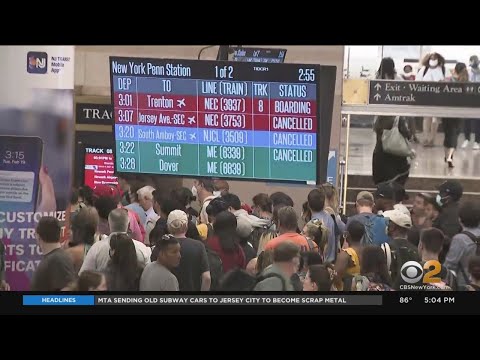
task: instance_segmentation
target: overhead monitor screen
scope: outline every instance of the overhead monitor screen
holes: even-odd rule
[[[325,132],[320,131],[319,95],[321,66],[317,65],[287,64],[261,64],[241,62],[154,59],[110,57],[112,101],[114,107],[115,165],[117,172],[256,180],[297,182],[313,184],[317,182],[320,173],[326,169],[331,121],[331,114],[325,118]],[[318,149],[322,142],[326,144],[326,152],[319,163]],[[328,68],[330,74],[328,83],[334,86],[335,71]],[[327,112],[333,105],[333,87],[328,105]]]
[[[242,47],[231,47],[232,53],[229,57],[232,61],[243,62],[273,63],[282,63],[284,62],[287,50],[283,49],[252,48]]]
[[[118,183],[117,177],[114,174],[114,157],[112,148],[95,147],[85,146],[84,163],[84,184],[94,189],[99,185],[117,185]]]

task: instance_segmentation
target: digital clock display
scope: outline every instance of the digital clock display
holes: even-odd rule
[[[16,151],[6,150],[5,153],[4,157],[6,160],[10,160],[25,161],[25,152],[23,151]]]

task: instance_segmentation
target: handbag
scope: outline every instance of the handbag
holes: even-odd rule
[[[394,121],[393,127],[389,130],[383,130],[382,137],[382,147],[384,152],[394,155],[404,157],[408,157],[412,156],[413,152],[409,142],[400,132],[398,127],[399,121],[399,117],[397,116]]]

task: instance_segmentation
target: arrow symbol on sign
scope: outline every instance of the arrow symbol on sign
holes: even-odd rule
[[[196,140],[196,135],[197,134],[194,133],[190,134],[190,140]]]
[[[379,100],[381,97],[381,95],[377,93],[377,94],[374,95],[375,100],[378,101],[379,101]]]
[[[331,150],[332,151],[329,151],[328,161],[329,160],[334,157],[335,157],[335,151]]]
[[[378,91],[381,89],[381,85],[378,83],[373,87]]]
[[[181,108],[182,106],[186,106],[185,102],[185,98],[184,98],[180,100],[177,100],[177,106]]]
[[[193,117],[188,117],[189,123],[190,124],[195,124],[195,116],[191,116]]]

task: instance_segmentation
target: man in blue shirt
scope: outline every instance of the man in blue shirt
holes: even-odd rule
[[[313,189],[308,195],[308,205],[312,215],[311,219],[317,219],[321,220],[328,230],[328,245],[326,250],[324,262],[334,263],[340,246],[339,245],[336,240],[335,233],[335,226],[334,222],[332,218],[328,213],[324,211],[325,199],[325,194],[323,190],[317,189]]]

